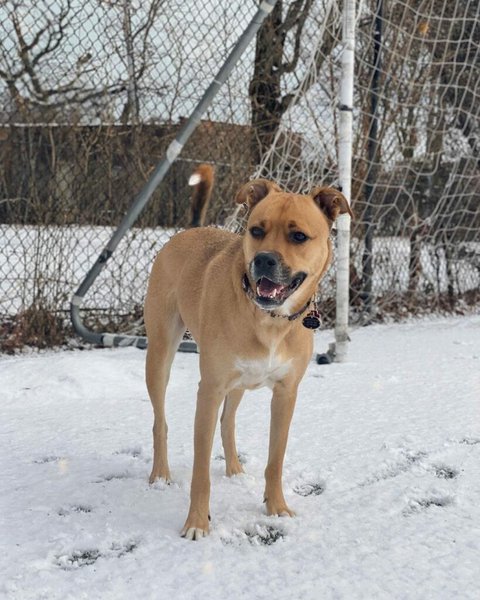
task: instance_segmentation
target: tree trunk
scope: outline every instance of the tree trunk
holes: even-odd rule
[[[252,158],[258,164],[265,153],[271,145],[275,134],[279,126],[283,112],[281,98],[281,79],[284,44],[284,36],[281,32],[282,20],[282,1],[279,0],[257,33],[254,72],[249,88],[252,116]]]

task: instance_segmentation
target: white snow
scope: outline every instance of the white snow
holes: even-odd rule
[[[240,406],[238,418],[238,447],[247,474],[226,479],[219,434],[212,455],[212,535],[196,543],[179,538],[187,511],[192,460],[192,429],[198,371],[196,354],[178,354],[173,368],[168,403],[170,458],[174,484],[149,486],[152,414],[143,379],[144,352],[134,349],[60,351],[0,358],[0,424],[2,493],[0,499],[0,598],[17,599],[243,599],[476,599],[480,597],[480,317],[476,316],[372,327],[353,331],[348,363],[323,366],[311,363],[300,390],[284,468],[285,496],[296,518],[266,517],[262,503],[263,475],[268,446],[269,390],[249,392]],[[325,350],[331,333],[317,334],[317,350]]]

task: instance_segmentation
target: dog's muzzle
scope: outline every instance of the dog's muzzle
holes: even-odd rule
[[[254,283],[253,287],[255,294],[254,300],[261,308],[270,309],[281,306],[285,301],[295,290],[299,288],[307,276],[307,274],[303,272],[292,273],[291,269],[285,264],[280,254],[275,252],[258,252],[252,260],[249,268],[251,279]]]

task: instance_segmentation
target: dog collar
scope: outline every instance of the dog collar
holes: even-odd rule
[[[306,311],[313,302],[314,308],[308,312],[302,321],[303,326],[309,329],[315,330],[319,328],[321,323],[320,316],[316,306],[315,298],[312,298],[298,311],[290,315],[284,315],[278,314],[273,311],[268,311],[269,315],[274,318],[283,318],[289,321],[294,321]],[[254,293],[251,287],[250,283],[246,274],[243,275],[242,282],[242,287],[249,298],[253,301],[254,299]]]

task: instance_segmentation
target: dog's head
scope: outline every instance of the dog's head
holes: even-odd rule
[[[347,213],[353,216],[347,201],[341,192],[329,187],[317,187],[308,196],[283,192],[278,185],[267,180],[259,179],[245,184],[238,192],[235,202],[248,205],[250,211],[243,243],[246,274],[253,293],[254,302],[260,307],[269,310],[278,309],[285,314],[292,314],[294,308],[306,302],[315,293],[319,280],[328,267],[331,259],[330,229],[338,215]]]

